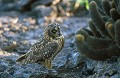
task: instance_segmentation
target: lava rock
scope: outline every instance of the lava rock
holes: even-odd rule
[[[36,14],[38,18],[46,16],[50,16],[51,12],[53,11],[51,7],[41,6],[37,6],[31,10],[35,13],[36,13]]]

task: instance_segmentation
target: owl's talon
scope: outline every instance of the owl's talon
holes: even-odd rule
[[[45,65],[48,69],[52,69],[51,60],[45,60]]]

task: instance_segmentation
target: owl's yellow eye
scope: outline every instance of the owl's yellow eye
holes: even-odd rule
[[[52,33],[56,33],[58,31],[56,30],[52,30]]]

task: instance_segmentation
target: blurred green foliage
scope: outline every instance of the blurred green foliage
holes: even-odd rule
[[[88,10],[89,8],[89,1],[87,0],[68,0],[71,1],[75,1],[76,3],[80,3],[79,4],[84,6],[85,5]]]
[[[77,3],[81,3],[79,4],[84,6],[85,5],[88,10],[89,8],[89,4],[88,0],[76,0]]]

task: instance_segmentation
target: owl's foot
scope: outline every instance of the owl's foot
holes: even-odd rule
[[[51,60],[47,60],[49,59],[45,60],[44,66],[48,68],[48,69],[52,69]]]

